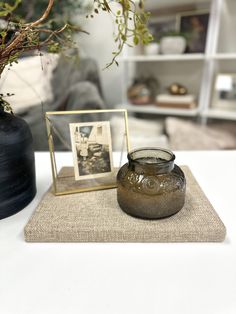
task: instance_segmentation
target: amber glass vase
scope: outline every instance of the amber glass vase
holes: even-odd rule
[[[178,166],[174,164],[175,156],[171,151],[165,149],[155,148],[144,148],[133,151],[128,154],[128,163],[121,167],[117,176],[117,200],[122,210],[131,215],[137,217],[149,219],[154,219],[168,217],[178,212],[184,206],[185,198],[186,180],[183,172]]]

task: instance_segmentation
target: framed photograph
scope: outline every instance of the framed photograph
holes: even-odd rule
[[[187,45],[186,52],[189,53],[204,53],[205,49],[207,34],[209,18],[209,12],[199,12],[194,12],[186,13],[178,15],[178,23],[179,27],[178,28],[180,33],[182,33],[186,36],[187,40]]]
[[[216,75],[215,82],[213,90],[212,103],[212,107],[215,108],[225,110],[236,110],[236,73],[230,74],[232,73],[222,73]]]
[[[102,122],[80,123],[71,123],[70,126],[71,141],[72,147],[74,166],[75,176],[75,180],[79,180],[95,178],[101,177],[109,175],[113,172],[112,149],[111,137],[110,122],[108,121],[100,121]]]
[[[116,188],[116,176],[119,169],[127,160],[127,155],[130,149],[128,130],[128,118],[127,111],[123,109],[110,109],[108,110],[92,110],[70,111],[46,112],[46,122],[52,169],[53,187],[53,191],[55,195],[61,195],[105,189]],[[64,165],[60,164],[60,168],[58,169],[57,157],[60,152],[60,143],[67,148],[68,153]]]

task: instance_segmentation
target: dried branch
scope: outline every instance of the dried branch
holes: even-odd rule
[[[0,75],[6,65],[16,61],[18,57],[22,52],[30,50],[38,49],[44,46],[50,47],[52,52],[58,52],[58,48],[63,45],[68,46],[74,43],[73,42],[71,35],[74,31],[88,33],[80,28],[69,24],[67,24],[56,30],[50,30],[45,22],[49,16],[54,4],[54,0],[47,0],[47,6],[41,17],[30,23],[14,23],[14,35],[11,39],[7,38],[8,32],[11,33],[13,29],[7,29],[0,33]],[[140,42],[145,44],[152,40],[152,36],[150,35],[146,26],[148,15],[143,10],[143,0],[138,1],[139,10],[136,6],[136,2],[132,0],[116,0],[120,5],[122,9],[115,12],[112,11],[108,0],[94,0],[94,11],[97,15],[101,11],[105,11],[112,15],[117,25],[117,33],[114,41],[117,42],[117,49],[113,53],[113,60],[106,66],[108,67],[114,63],[118,65],[116,59],[123,49],[124,45],[130,46],[129,39],[133,38],[133,44],[136,45]],[[21,0],[15,0],[15,4],[10,12],[11,14],[15,7],[19,4]],[[48,34],[46,40],[41,34]],[[89,15],[93,18],[93,13]],[[129,26],[130,22],[132,22],[130,28]],[[11,18],[12,14],[8,17]],[[67,32],[65,36],[65,31]]]
[[[49,0],[48,6],[42,16],[37,20],[33,22],[25,24],[23,30],[19,32],[11,42],[11,43],[6,46],[0,54],[0,58],[3,57],[3,58],[7,56],[16,48],[24,41],[27,36],[27,32],[35,27],[39,25],[44,21],[46,20],[51,10],[54,3],[54,0]]]
[[[48,6],[42,16],[37,20],[34,22],[28,23],[25,25],[31,27],[29,28],[35,27],[41,24],[48,18],[49,14],[50,13],[54,3],[54,0],[49,0]]]
[[[28,47],[24,46],[25,41],[27,41],[27,38],[30,33],[34,33],[36,34],[41,32],[39,28],[38,30],[36,27],[42,24],[48,17],[53,6],[54,2],[54,0],[49,0],[47,8],[39,19],[33,22],[22,25],[20,30],[15,32],[13,39],[11,40],[5,45],[0,49],[0,73],[2,73],[3,69],[10,59],[15,53],[27,50],[32,50],[36,48],[34,47],[38,47],[45,46],[50,40],[57,32],[60,33],[64,31],[68,26],[69,25],[66,25],[59,30],[55,31],[50,31],[49,29],[50,34],[49,38],[48,38],[42,42],[37,45],[33,45],[29,46]]]
[[[43,28],[40,28],[34,31],[40,33],[40,32],[45,33],[51,33],[58,34],[63,32],[68,28],[78,32],[82,32],[88,35],[89,35],[89,32],[88,32],[84,30],[79,27],[74,26],[67,23],[63,26],[63,27],[57,30],[52,31],[52,30],[47,29]]]

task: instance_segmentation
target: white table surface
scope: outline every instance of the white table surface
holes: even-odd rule
[[[209,199],[225,224],[227,229],[227,237],[224,243],[135,244],[87,243],[25,243],[22,230],[51,182],[51,175],[49,155],[45,153],[36,153],[38,194],[35,199],[27,208],[15,215],[0,221],[0,314],[107,314],[147,314],[151,313],[168,314],[235,314],[236,308],[236,151],[216,152],[176,152],[176,164],[185,164],[189,166]],[[59,165],[68,165],[68,154],[61,152]]]

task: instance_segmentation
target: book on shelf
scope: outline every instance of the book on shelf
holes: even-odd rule
[[[156,105],[159,107],[167,108],[186,109],[191,109],[196,108],[196,97],[193,95],[175,95],[163,94],[159,94],[156,98]]]

